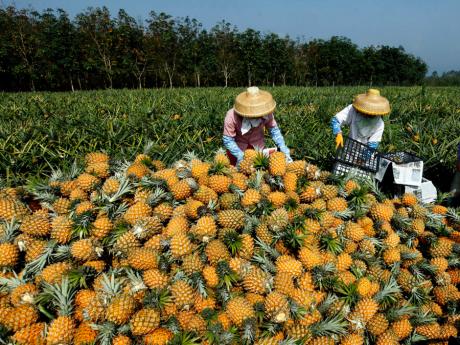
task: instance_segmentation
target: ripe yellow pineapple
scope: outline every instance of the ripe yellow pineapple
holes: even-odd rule
[[[20,230],[24,233],[36,237],[41,237],[45,236],[49,234],[51,229],[51,225],[48,217],[44,215],[40,214],[32,214],[34,215],[27,216],[22,222],[20,226]]]
[[[263,294],[269,290],[270,286],[270,275],[261,269],[256,267],[247,273],[244,277],[243,282],[243,286],[245,290],[249,292]]]
[[[108,321],[112,322],[117,325],[122,325],[127,323],[130,319],[136,308],[136,300],[129,294],[124,293],[114,297],[107,307],[105,316]]]
[[[86,173],[81,173],[76,180],[79,188],[85,192],[88,192],[94,189],[95,187],[100,181],[96,176]]]
[[[150,173],[150,169],[145,165],[141,163],[133,163],[127,168],[126,172],[126,176],[129,177],[133,177],[139,179],[140,179],[145,176],[146,176]]]
[[[114,194],[118,191],[120,187],[120,183],[118,179],[111,177],[113,178],[106,179],[102,187],[102,191],[108,195],[110,195]]]
[[[185,234],[188,232],[189,228],[189,223],[186,217],[182,216],[176,216],[172,218],[171,218],[163,232],[164,236],[171,237],[175,235],[180,233]]]
[[[270,214],[267,220],[267,224],[269,225],[271,229],[275,231],[279,231],[283,229],[288,225],[289,221],[289,216],[287,211],[283,208],[277,208]]]
[[[370,212],[372,218],[376,221],[385,221],[390,222],[393,217],[394,212],[393,208],[385,204],[381,203],[376,203],[371,207]]]
[[[193,251],[194,247],[187,234],[183,233],[178,233],[173,236],[172,236],[170,244],[171,252],[171,253],[174,258],[179,258],[191,253]]]
[[[173,333],[169,330],[165,328],[158,328],[153,331],[153,332],[146,335],[143,339],[145,345],[167,345],[169,342],[173,337]]]
[[[364,230],[359,224],[352,222],[348,222],[346,225],[344,232],[345,237],[346,237],[351,240],[357,242],[361,241],[364,237],[365,235]]]
[[[340,211],[345,211],[347,208],[348,207],[346,199],[339,197],[332,197],[334,198],[330,198],[327,202],[327,210],[331,211],[342,212]]]
[[[151,207],[147,204],[141,201],[140,201],[128,208],[124,215],[124,219],[128,222],[133,225],[140,220],[146,217],[152,216],[151,215],[152,211]]]
[[[67,279],[64,279],[60,285],[55,285],[54,288],[50,286],[47,287],[53,297],[53,302],[58,310],[58,316],[51,323],[48,328],[46,339],[48,345],[69,344],[73,343],[76,327],[76,323],[72,316],[73,300],[73,294]]]
[[[379,307],[379,304],[374,300],[370,298],[362,298],[356,305],[353,313],[353,317],[354,317],[365,322],[366,322],[370,321],[377,312]]]
[[[153,331],[159,326],[160,320],[160,314],[156,310],[149,308],[143,308],[135,313],[132,317],[130,321],[131,329],[132,334],[136,336],[144,335]]]
[[[60,215],[67,214],[69,213],[71,205],[71,203],[69,199],[61,197],[57,199],[53,202],[52,207],[56,213]]]
[[[128,253],[128,259],[129,265],[133,268],[137,270],[147,270],[154,269],[158,267],[158,257],[157,252],[153,250],[148,248],[132,248]]]
[[[267,197],[270,202],[272,203],[275,208],[278,208],[283,207],[287,200],[287,196],[285,193],[278,191],[274,191],[276,192],[270,192]]]
[[[206,254],[209,262],[213,265],[218,263],[218,262],[222,260],[227,261],[230,259],[230,254],[227,248],[224,243],[220,240],[215,239],[217,240],[213,240],[207,244],[205,251]]]
[[[286,321],[289,317],[289,304],[286,296],[276,291],[273,291],[266,296],[264,303],[265,311],[270,319],[277,323],[281,323]]]
[[[180,309],[184,309],[188,310],[189,308],[193,306],[194,301],[195,297],[195,291],[187,282],[179,280],[173,283],[170,288],[172,297],[175,305]]]
[[[202,273],[207,285],[211,288],[215,288],[219,283],[219,278],[215,266],[208,265],[206,266],[205,266]]]
[[[225,193],[229,191],[229,187],[232,181],[230,177],[223,175],[213,175],[209,177],[208,182],[208,186],[217,193],[220,194]]]
[[[70,250],[71,253],[74,258],[81,261],[85,261],[94,260],[98,258],[98,256],[102,254],[103,250],[101,246],[96,240],[91,238],[86,238],[88,239],[83,239],[75,241],[72,244]]]
[[[229,209],[231,210],[224,210],[219,212],[218,215],[218,221],[220,225],[224,228],[235,229],[235,230],[240,229],[244,227],[245,219],[245,214],[243,211],[239,210],[235,210]]]
[[[230,300],[227,304],[226,308],[226,312],[231,321],[237,326],[241,327],[244,321],[250,318],[255,317],[255,313],[253,308],[249,302],[243,297],[235,297]]]
[[[46,343],[44,336],[45,326],[45,322],[38,322],[40,323],[35,323],[20,329],[12,336],[12,340],[21,345],[45,345]]]
[[[269,171],[271,175],[276,176],[283,176],[286,172],[287,165],[286,162],[286,157],[284,153],[279,151],[278,151],[276,152],[275,152],[269,156]]]
[[[169,280],[169,276],[165,273],[161,271],[158,269],[150,269],[143,272],[143,280],[146,285],[151,289],[162,289],[167,287]]]
[[[439,338],[441,330],[441,329],[440,325],[436,322],[432,322],[434,323],[430,323],[419,326],[416,327],[415,331],[419,334],[427,338],[428,339],[435,339]]]
[[[91,326],[88,322],[82,322],[78,327],[75,332],[74,340],[74,344],[77,345],[84,345],[88,344],[93,343],[96,341],[97,333]]]
[[[250,188],[245,191],[241,199],[241,205],[244,207],[251,207],[256,205],[260,202],[261,198],[261,196],[259,192],[255,189]]]
[[[16,332],[20,330],[37,322],[38,318],[38,312],[33,305],[27,304],[29,305],[21,305],[17,307],[11,308],[6,308],[6,316],[2,317],[3,321],[2,322],[6,328]]]
[[[199,218],[195,226],[192,231],[194,235],[198,237],[201,241],[207,242],[212,238],[216,236],[217,232],[217,227],[213,217],[209,216],[206,216]]]
[[[367,329],[372,335],[377,336],[383,334],[387,329],[389,325],[389,323],[384,314],[380,313],[376,313],[370,320],[367,325]]]
[[[411,334],[413,328],[409,320],[407,319],[402,319],[392,323],[391,328],[391,329],[396,336],[397,336],[398,340],[401,340],[407,337]]]
[[[37,276],[36,280],[45,282],[51,284],[59,283],[62,279],[63,276],[72,269],[72,265],[70,263],[64,262],[59,262],[57,263],[51,264],[45,267],[39,276]]]

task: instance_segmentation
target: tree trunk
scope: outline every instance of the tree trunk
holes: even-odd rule
[[[75,91],[73,81],[72,76],[69,76],[70,81],[71,91],[74,92]]]

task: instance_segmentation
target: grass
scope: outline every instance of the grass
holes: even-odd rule
[[[23,183],[28,177],[49,175],[53,168],[69,165],[76,159],[81,159],[86,153],[97,150],[103,150],[115,157],[132,158],[135,153],[141,151],[148,140],[153,141],[153,155],[169,163],[175,161],[188,151],[193,151],[201,156],[208,157],[220,146],[223,119],[226,112],[232,106],[235,95],[242,89],[204,88],[200,89],[166,89],[89,91],[70,93],[3,93],[0,102],[0,175],[9,184]],[[456,147],[460,140],[460,88],[387,87],[382,89],[382,93],[389,98],[393,109],[391,116],[385,119],[386,127],[381,149],[387,151],[404,150],[409,151],[423,158],[428,172],[440,176],[452,172],[456,158]],[[326,168],[330,166],[334,153],[334,141],[329,125],[330,117],[351,102],[353,95],[365,91],[365,87],[310,88],[289,87],[270,88],[278,104],[276,118],[296,159],[307,158]]]

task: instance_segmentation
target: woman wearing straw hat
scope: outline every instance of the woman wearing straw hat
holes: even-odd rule
[[[379,89],[370,89],[364,94],[360,94],[356,96],[353,102],[333,117],[331,123],[332,130],[335,136],[336,148],[343,147],[343,138],[341,128],[343,124],[350,126],[349,137],[368,146],[373,150],[377,149],[382,137],[384,129],[384,123],[381,117],[390,113],[390,105],[388,99],[380,95]]]
[[[284,153],[288,162],[292,161],[289,150],[285,143],[283,136],[274,118],[273,113],[277,104],[269,92],[261,90],[257,87],[249,87],[246,91],[239,94],[236,98],[234,107],[227,112],[224,122],[223,138],[223,142],[231,162],[234,165],[238,164],[243,158],[244,152],[247,149],[256,148],[263,149],[265,145],[264,138],[264,129],[266,128],[274,142],[280,151]]]

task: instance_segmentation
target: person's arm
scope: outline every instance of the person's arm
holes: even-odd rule
[[[269,127],[269,132],[272,139],[280,151],[284,153],[288,162],[292,162],[292,159],[290,155],[290,151],[286,144],[283,136],[279,127],[275,126],[276,127]]]
[[[335,140],[336,142],[336,148],[343,147],[343,139],[342,132],[341,128],[343,124],[349,124],[351,120],[351,115],[352,105],[349,105],[334,116],[332,117],[331,121],[331,125],[332,131],[336,138]]]
[[[239,163],[243,159],[244,155],[243,151],[237,145],[234,137],[223,135],[223,143],[226,149],[237,159],[237,163]]]

